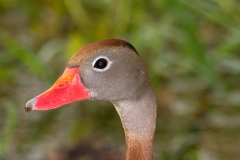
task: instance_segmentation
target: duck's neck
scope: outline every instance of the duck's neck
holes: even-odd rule
[[[124,129],[125,133],[127,150],[126,155],[126,160],[152,160],[153,158],[153,142],[155,130],[156,122],[156,101],[152,89],[149,89],[149,91],[141,96],[133,100],[127,100],[113,103],[121,119]]]

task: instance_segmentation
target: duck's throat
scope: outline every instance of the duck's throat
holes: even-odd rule
[[[152,160],[153,158],[153,142],[155,130],[156,122],[156,102],[155,97],[152,92],[149,94],[145,95],[145,97],[132,101],[126,100],[128,101],[122,101],[117,103],[113,103],[121,119],[125,133],[127,150],[126,156],[126,160]]]

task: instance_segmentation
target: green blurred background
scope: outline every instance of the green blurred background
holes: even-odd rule
[[[120,120],[113,106],[106,102],[92,101],[76,102],[56,110],[26,113],[23,107],[28,100],[49,88],[62,73],[69,58],[81,47],[91,42],[108,38],[119,38],[127,40],[134,45],[147,67],[158,101],[158,115],[155,142],[155,160],[240,160],[240,154],[240,6],[240,2],[233,0],[133,0],[96,0],[0,0],[0,6],[0,159],[7,160],[64,160],[68,159],[79,160],[118,159],[125,154],[124,134]]]

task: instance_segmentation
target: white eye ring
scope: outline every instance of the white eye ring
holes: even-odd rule
[[[109,68],[112,63],[112,61],[110,61],[108,57],[104,56],[99,56],[95,58],[92,63],[92,66],[94,70],[99,72],[103,72],[109,69]],[[106,67],[102,68],[103,69],[97,68],[95,66],[96,62],[100,59],[104,59],[108,62],[107,63]]]

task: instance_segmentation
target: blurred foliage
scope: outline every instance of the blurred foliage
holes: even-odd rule
[[[88,143],[97,142],[124,150],[124,136],[119,117],[110,103],[89,101],[74,103],[60,109],[46,112],[34,112],[30,114],[25,113],[23,107],[28,100],[47,89],[61,74],[69,58],[81,47],[88,43],[107,38],[119,38],[127,40],[135,46],[145,63],[155,90],[158,102],[158,114],[155,144],[155,159],[178,160],[184,159],[215,160],[215,159],[228,160],[240,159],[240,71],[240,2],[233,0],[204,0],[200,1],[180,0],[170,0],[166,1],[156,0],[119,0],[115,1],[103,0],[99,1],[87,0],[31,0],[0,0],[0,7],[0,159],[57,159],[60,150],[76,146],[81,143]]]

